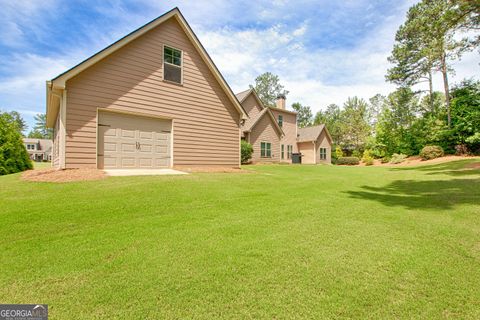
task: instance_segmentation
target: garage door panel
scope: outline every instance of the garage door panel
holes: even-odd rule
[[[104,160],[103,160],[105,168],[106,167],[117,167],[117,160],[116,158],[104,156]]]
[[[99,168],[154,168],[169,167],[171,154],[170,150],[171,136],[171,121],[138,116],[101,112],[99,114],[99,143],[98,160]]]
[[[134,139],[135,137],[135,131],[133,130],[128,130],[122,129],[121,132],[121,136],[124,138],[130,138]]]
[[[104,135],[107,137],[114,137],[118,134],[117,133],[115,128],[111,129],[113,128],[109,128],[105,130]]]
[[[167,141],[169,139],[170,135],[170,133],[156,133],[156,140],[161,141]]]
[[[107,152],[116,152],[117,150],[117,145],[118,144],[114,143],[105,142],[104,145],[104,151]]]
[[[133,143],[122,143],[121,146],[122,146],[121,151],[127,153],[132,153],[136,152],[136,145]]]
[[[154,164],[153,158],[139,158],[139,167],[144,168],[152,168],[154,167],[153,162]]]
[[[153,140],[154,136],[154,132],[150,132],[140,131],[140,133],[139,138],[143,140]]]
[[[136,162],[134,157],[130,158],[126,157],[122,157],[121,160],[121,167],[124,168],[135,168],[136,166]]]
[[[160,155],[168,155],[169,153],[169,148],[167,146],[163,146],[157,145],[155,148],[155,152]]]
[[[169,166],[169,164],[170,158],[166,158],[162,159],[156,159],[156,166],[159,167],[164,167]]]
[[[156,146],[165,147],[169,146],[169,141],[167,140],[164,141],[160,140],[161,141],[157,140],[155,144]]]
[[[152,145],[148,144],[141,143],[141,146],[139,150],[140,153],[152,153],[153,148]]]

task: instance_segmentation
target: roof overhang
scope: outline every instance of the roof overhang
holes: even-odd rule
[[[132,32],[95,54],[68,70],[47,82],[47,124],[54,123],[55,119],[50,119],[51,116],[57,117],[48,109],[56,109],[49,104],[55,101],[54,97],[49,97],[56,91],[61,91],[65,89],[67,80],[68,80],[95,64],[132,41],[158,26],[171,18],[175,18],[193,44],[196,49],[222,88],[233,105],[240,115],[243,120],[249,117],[236,97],[226,81],[212,60],[183,16],[177,7],[164,14]]]
[[[287,113],[288,114],[297,115],[297,112],[288,110],[275,107],[269,106],[268,108],[275,111]]]
[[[46,124],[48,128],[53,128],[60,108],[60,103],[63,89],[58,88],[54,88],[51,81],[46,81]]]
[[[271,111],[267,108],[265,108],[263,112],[258,117],[248,130],[243,130],[243,132],[245,132],[250,133],[252,130],[259,122],[265,115],[268,115],[273,123],[275,128],[281,137],[285,135],[282,129],[277,122],[277,121],[275,117]]]
[[[322,131],[325,131],[326,134],[329,139],[331,144],[333,145],[333,140],[325,124],[324,127]]]
[[[333,140],[326,126],[324,124],[320,126],[323,126],[316,137],[311,139],[298,139],[297,137],[297,142],[300,143],[309,142],[313,142],[317,141],[320,136],[321,136],[322,132],[325,132],[327,137],[330,141],[331,144],[333,144]]]

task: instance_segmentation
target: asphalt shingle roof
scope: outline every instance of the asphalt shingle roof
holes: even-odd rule
[[[297,138],[297,142],[304,142],[317,140],[317,139],[323,130],[325,126],[326,125],[322,124],[320,125],[307,127],[303,128],[299,128],[297,132],[298,136]]]

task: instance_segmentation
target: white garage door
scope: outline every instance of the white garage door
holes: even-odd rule
[[[129,115],[116,113],[100,112],[98,124],[98,164],[99,168],[111,169],[134,168],[150,169],[170,167],[171,158],[171,120],[167,120]]]

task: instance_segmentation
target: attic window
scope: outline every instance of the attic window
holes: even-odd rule
[[[163,54],[164,60],[164,80],[174,82],[180,84],[182,83],[182,51],[177,49],[172,48],[164,45],[164,50]]]
[[[278,123],[281,128],[283,125],[283,116],[282,115],[278,115]]]

